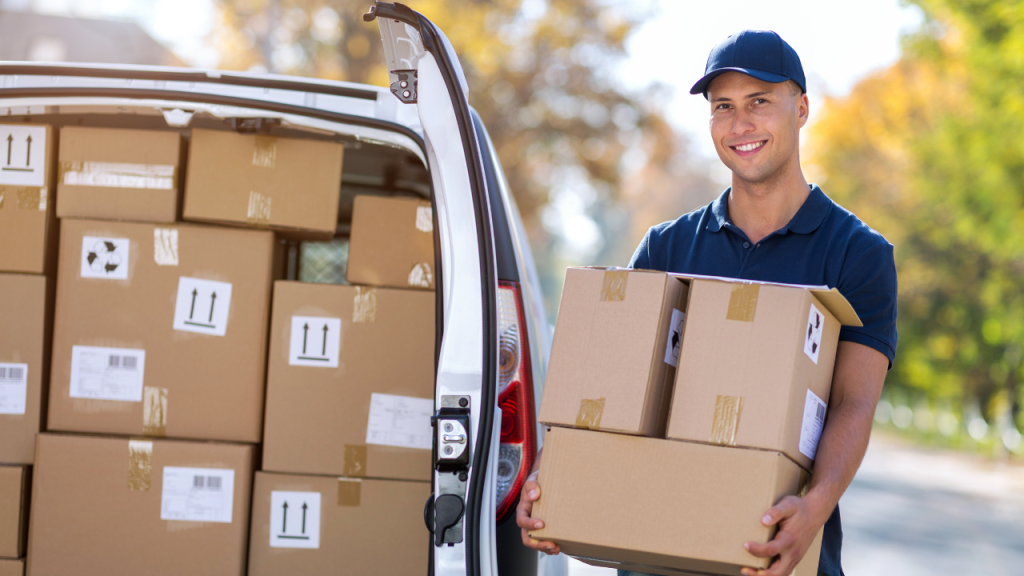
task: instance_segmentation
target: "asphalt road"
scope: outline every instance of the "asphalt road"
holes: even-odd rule
[[[844,571],[848,576],[1024,576],[1024,465],[1001,464],[981,458],[940,451],[932,451],[911,447],[898,440],[876,435],[858,474],[841,501],[844,530]],[[568,576],[610,576],[614,571],[591,567],[570,559]]]

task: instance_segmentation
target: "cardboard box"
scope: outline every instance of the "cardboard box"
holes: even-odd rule
[[[297,239],[330,239],[336,232],[342,168],[343,145],[336,142],[247,134],[216,130],[192,129],[191,136],[183,215],[186,220],[268,228]]]
[[[430,202],[424,199],[383,197],[359,195],[354,200],[347,271],[348,283],[401,288],[434,289],[435,264],[432,208]]]
[[[58,225],[56,219],[53,199],[54,163],[52,159],[56,134],[49,125],[20,124],[0,124],[0,142],[6,143],[6,155],[0,150],[0,271],[42,274],[51,272],[55,264]]]
[[[685,315],[687,287],[683,281],[661,272],[596,268],[568,268],[565,279],[539,417],[542,424],[602,430],[656,437],[664,437],[668,405]]]
[[[42,430],[46,393],[50,369],[50,347],[52,332],[54,282],[52,278],[35,275],[13,274],[0,274],[0,316],[5,326],[0,332],[0,462],[11,464],[32,464],[34,456],[35,435]]]
[[[422,509],[430,494],[430,483],[420,482],[291,475],[257,472],[255,478],[248,576],[363,574],[419,576],[428,572],[429,533],[424,524]]]
[[[60,130],[57,212],[59,218],[67,217],[164,223],[173,223],[177,220],[182,175],[183,138],[177,131],[167,131],[66,126]]]
[[[430,417],[433,413],[435,314],[434,294],[429,292],[277,281],[275,285],[268,376],[263,468],[270,471],[415,480],[430,480],[432,471]]]
[[[39,437],[34,475],[27,573],[36,576],[143,574],[150,576],[192,574],[243,574],[245,570],[254,447],[248,445],[162,440],[131,440],[123,438],[43,434]]]
[[[0,558],[0,576],[24,576],[24,559],[4,559]]]
[[[30,466],[18,466],[0,465],[0,557],[18,558],[25,554],[26,531],[28,524],[28,498],[30,482]]]
[[[261,440],[268,320],[277,246],[270,232],[186,225],[166,227],[149,224],[64,220],[58,280],[48,430],[54,430],[254,442]]]
[[[695,277],[691,278],[685,330],[667,430],[667,438],[781,451],[810,471],[828,404],[840,324],[861,325],[856,313],[839,292],[823,287],[808,287]]]
[[[544,491],[534,507],[534,516],[545,521],[545,528],[531,532],[533,538],[556,541],[567,555],[618,562],[642,573],[649,568],[717,574],[739,574],[743,566],[766,568],[767,560],[754,557],[743,549],[744,541],[767,542],[775,532],[759,523],[763,513],[785,496],[798,493],[810,475],[779,452],[743,449],[566,428],[553,428],[547,433],[539,481]]]

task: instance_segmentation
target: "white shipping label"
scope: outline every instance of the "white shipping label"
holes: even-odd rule
[[[165,466],[163,472],[161,512],[160,516],[162,520],[176,520],[231,523],[233,511],[234,469],[193,468]]]
[[[395,395],[372,393],[367,430],[366,443],[409,448],[432,449],[432,431],[430,419],[434,412],[433,400]]]
[[[810,306],[809,316],[807,326],[804,334],[805,338],[804,349],[805,354],[817,365],[824,326],[824,318],[822,314],[813,303]]]
[[[270,537],[270,546],[281,548],[297,548],[318,549],[320,541],[320,526],[321,494],[316,492],[271,491]]]
[[[3,146],[0,158],[0,184],[39,187],[45,186],[46,128],[43,126],[23,126],[6,124],[0,126],[0,146]]]
[[[26,410],[27,388],[27,377],[28,365],[21,363],[0,363],[0,414],[25,414]]]
[[[97,278],[125,280],[128,278],[129,252],[130,243],[128,239],[120,238],[107,238],[84,236],[82,246],[82,256],[80,270],[80,276],[84,278]]]
[[[681,348],[684,324],[685,324],[685,313],[677,309],[673,309],[670,322],[669,332],[666,344],[665,363],[678,368],[678,361]]]
[[[72,349],[70,397],[122,401],[141,402],[142,398],[145,364],[145,350],[82,346],[75,345]]]
[[[289,356],[289,364],[300,366],[329,367],[334,368],[338,367],[341,337],[341,318],[292,316],[291,325]]]
[[[225,336],[228,321],[233,284],[182,276],[179,281],[173,324],[173,329],[178,330],[220,336]]]
[[[799,443],[799,452],[814,461],[818,444],[822,432],[827,409],[827,404],[808,388],[806,397]]]

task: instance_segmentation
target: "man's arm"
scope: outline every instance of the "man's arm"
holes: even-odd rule
[[[779,529],[774,539],[764,544],[749,542],[744,547],[754,556],[767,558],[778,557],[767,570],[742,569],[745,576],[789,576],[804,555],[818,531],[825,523],[855,475],[867,448],[875,409],[880,396],[888,364],[887,357],[873,348],[849,341],[840,341],[837,350],[827,418],[817,451],[809,490],[804,497],[787,496],[766,512],[761,522],[766,526],[778,524]]]

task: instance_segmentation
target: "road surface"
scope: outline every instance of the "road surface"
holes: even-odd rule
[[[876,434],[856,478],[841,501],[844,530],[844,572],[849,576],[1019,576],[1024,574],[1024,465],[1001,464],[973,456],[911,447],[899,440]],[[615,571],[591,567],[570,559],[568,576],[613,576]]]

